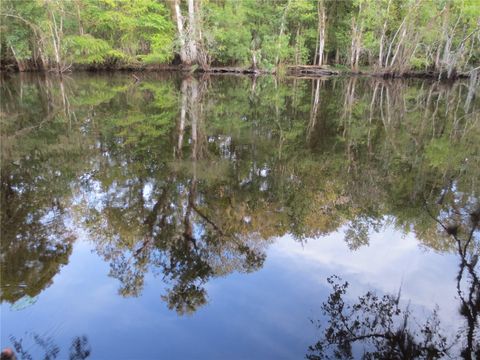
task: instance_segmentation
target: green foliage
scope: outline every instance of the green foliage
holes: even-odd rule
[[[68,59],[75,63],[82,64],[101,64],[108,58],[122,58],[122,53],[116,50],[113,50],[105,40],[97,39],[92,36],[87,34],[88,35],[72,35],[64,37],[64,50]]]
[[[220,64],[248,65],[251,57],[251,34],[247,24],[247,20],[245,10],[234,1],[230,0],[225,2],[222,6],[212,2],[205,10],[205,20],[207,24],[206,32],[205,36],[207,48],[211,57]]]
[[[114,67],[118,65],[167,64],[188,48],[190,42],[196,46],[203,60],[195,59],[188,64],[200,66],[208,65],[251,66],[255,57],[258,67],[270,69],[287,64],[312,64],[318,49],[320,27],[319,8],[324,5],[326,17],[324,54],[330,64],[350,66],[352,52],[358,47],[360,67],[379,67],[379,56],[385,69],[400,72],[412,70],[463,71],[478,67],[480,56],[478,43],[480,8],[476,0],[434,2],[430,1],[362,0],[329,1],[303,0],[245,0],[241,1],[229,0],[215,1],[193,0],[193,21],[190,16],[187,0],[178,0],[183,24],[183,35],[178,28],[173,3],[154,0],[122,0],[22,1],[6,0],[1,3],[2,37],[0,41],[2,64],[15,64],[22,70],[42,68],[68,68],[70,64]]]

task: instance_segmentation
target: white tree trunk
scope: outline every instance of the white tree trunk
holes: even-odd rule
[[[387,27],[389,10],[390,8],[391,0],[389,0],[388,3],[385,15],[385,20],[382,29],[380,40],[379,58],[378,61],[379,67],[382,68],[384,63],[383,60],[383,56],[384,45]]]
[[[281,42],[281,37],[283,36],[285,25],[286,17],[288,9],[289,9],[290,3],[291,0],[288,0],[287,4],[283,13],[281,22],[280,27],[279,35],[277,43],[277,51],[275,61],[275,65],[277,66],[279,62],[279,53],[281,45],[280,40]]]
[[[324,55],[323,57],[325,45],[326,25],[326,11],[325,7],[324,0],[319,0],[318,3],[317,14],[318,12],[318,55],[317,53],[318,58],[317,65],[322,67],[324,60]]]
[[[179,0],[175,0],[174,7],[175,11],[175,15],[177,26],[178,33],[179,37],[180,47],[180,56],[182,63],[186,62],[187,60],[186,48],[185,43],[185,33],[183,23],[184,22],[180,7]]]
[[[189,29],[188,34],[188,51],[189,63],[197,62],[198,57],[197,40],[197,21],[195,11],[195,7],[194,0],[188,0]]]

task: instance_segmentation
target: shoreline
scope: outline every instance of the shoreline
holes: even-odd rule
[[[194,66],[188,67],[181,65],[141,65],[127,65],[115,67],[76,67],[62,74],[69,74],[77,72],[85,72],[96,73],[105,72],[109,73],[118,72],[132,73],[153,72],[173,72],[206,74],[219,75],[245,75],[249,76],[272,75],[278,75],[296,78],[312,78],[352,76],[367,77],[373,77],[387,79],[429,79],[441,81],[452,81],[460,79],[469,79],[474,69],[468,72],[455,73],[450,77],[434,71],[408,71],[400,73],[396,72],[365,70],[354,71],[343,69],[339,70],[327,66],[301,65],[287,65],[279,71],[275,68],[274,70],[224,66],[204,68]],[[0,70],[0,74],[25,73],[40,73],[45,74],[49,73],[63,75],[55,71],[47,70],[38,70],[18,71],[18,69],[4,69]]]

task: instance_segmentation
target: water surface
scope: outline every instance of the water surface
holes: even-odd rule
[[[79,358],[116,359],[295,359],[319,354],[307,348],[317,342],[330,343],[330,355],[336,339],[326,339],[324,330],[333,314],[321,309],[334,290],[327,281],[333,274],[350,283],[343,299],[352,305],[365,293],[400,295],[398,307],[409,314],[409,332],[422,339],[422,326],[434,317],[440,325],[433,332],[447,336],[451,356],[471,356],[478,347],[477,325],[480,291],[477,262],[479,247],[480,133],[478,88],[471,82],[444,83],[356,78],[310,79],[276,79],[272,77],[186,77],[170,74],[142,74],[139,83],[127,75],[73,75],[64,77],[15,75],[1,80],[1,343],[37,357],[68,358],[70,352]],[[353,342],[353,356],[359,358],[364,351],[379,351],[376,343]],[[363,334],[374,331],[364,324]],[[442,341],[431,340],[440,349]]]

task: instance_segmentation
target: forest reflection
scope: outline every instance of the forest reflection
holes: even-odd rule
[[[437,205],[426,208],[425,204],[442,204],[454,194],[478,203],[480,147],[478,84],[465,82],[448,83],[353,78],[343,79],[277,79],[273,77],[186,77],[146,75],[138,82],[121,76],[31,77],[19,76],[2,79],[1,239],[1,300],[13,303],[39,294],[67,262],[80,229],[85,232],[99,255],[110,264],[110,275],[118,280],[122,296],[140,296],[147,272],[160,275],[168,286],[162,297],[169,307],[181,314],[193,312],[208,301],[205,285],[210,279],[236,272],[251,272],[263,267],[267,248],[275,238],[290,233],[300,242],[332,232],[346,225],[345,240],[351,250],[368,245],[370,233],[389,225],[405,233],[413,232],[421,243],[438,251],[458,252],[458,244],[442,235],[436,219],[445,219],[445,207]],[[477,268],[472,256],[463,271]],[[478,251],[473,240],[465,249]]]

